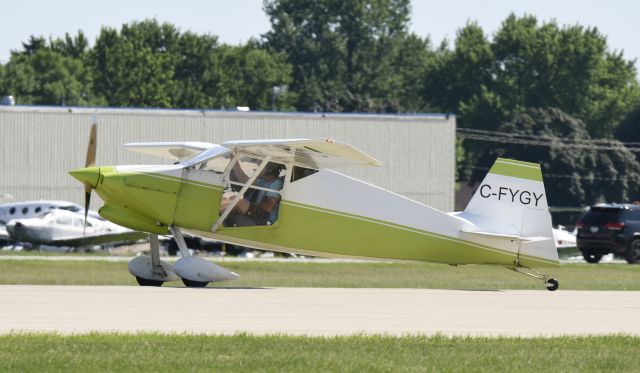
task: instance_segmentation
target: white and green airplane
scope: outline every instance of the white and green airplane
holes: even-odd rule
[[[150,233],[151,255],[138,257],[129,262],[129,270],[141,285],[161,286],[164,282],[182,279],[186,286],[200,287],[212,282],[238,279],[237,275],[204,259],[190,255],[181,232],[254,248],[318,256],[437,262],[453,265],[478,264],[501,266],[539,279],[552,291],[558,289],[558,281],[532,268],[559,265],[540,165],[502,158],[497,159],[463,212],[446,213],[330,169],[348,167],[380,167],[379,161],[349,145],[331,140],[288,139],[226,142],[221,145],[197,142],[132,143],[124,146],[134,151],[174,159],[177,163],[160,166],[95,166],[95,127],[92,131],[86,167],[69,173],[86,185],[87,205],[91,191],[95,190],[106,204],[99,210],[101,216],[119,225]],[[174,234],[182,256],[174,265],[160,260],[156,235]]]

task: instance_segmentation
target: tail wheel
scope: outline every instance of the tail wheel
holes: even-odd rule
[[[136,279],[139,285],[142,286],[149,286],[158,287],[162,286],[164,282],[163,281],[155,280],[151,280],[136,276]]]
[[[628,263],[631,264],[636,264],[640,263],[640,239],[636,239],[631,242],[629,248],[625,254],[625,258]]]
[[[550,291],[554,291],[558,289],[559,287],[559,282],[555,279],[552,278],[552,279],[547,280],[545,284],[546,288]]]

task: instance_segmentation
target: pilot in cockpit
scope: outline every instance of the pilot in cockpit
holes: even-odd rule
[[[225,221],[225,226],[242,226],[271,225],[277,220],[278,216],[279,205],[281,198],[280,194],[274,191],[269,191],[258,189],[250,188],[245,194]],[[281,170],[285,169],[283,165],[273,162],[269,162],[255,181],[253,185],[262,188],[274,190],[281,190],[283,186],[283,181],[280,177]],[[232,179],[244,184],[249,178],[242,169],[237,161],[232,168]],[[225,210],[233,198],[228,198],[223,200],[221,207],[221,212]]]

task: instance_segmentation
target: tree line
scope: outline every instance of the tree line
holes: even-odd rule
[[[609,48],[606,37],[597,28],[538,21],[534,15],[508,16],[492,36],[472,21],[459,28],[454,40],[437,43],[409,32],[411,11],[409,0],[336,1],[266,0],[263,5],[272,27],[267,33],[240,45],[225,45],[214,35],[181,32],[176,26],[151,19],[123,25],[120,29],[102,28],[92,47],[82,32],[55,39],[33,36],[0,67],[0,95],[14,95],[17,104],[215,109],[247,105],[253,110],[391,113],[443,112],[456,114],[459,130],[458,177],[461,182],[478,182],[497,155],[542,163],[551,206],[578,206],[605,201],[624,202],[640,198],[640,143],[640,104],[640,90],[635,63]]]

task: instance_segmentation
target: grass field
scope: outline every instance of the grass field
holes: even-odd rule
[[[423,337],[419,336],[394,337],[376,336],[321,337],[261,336],[242,335],[226,336],[139,334],[98,334],[63,336],[52,334],[0,335],[0,371],[129,372],[221,371],[244,372],[308,372],[312,371],[335,372],[387,372],[410,371],[491,372],[499,371],[536,372],[579,372],[594,371],[631,372],[640,370],[640,338],[624,336],[537,338],[532,339],[504,338]]]
[[[240,275],[240,281],[210,285],[220,287],[355,287],[467,289],[543,289],[542,282],[499,267],[473,265],[453,267],[445,265],[425,263],[341,263],[263,262],[249,261],[218,263]],[[127,262],[85,261],[0,260],[0,284],[104,285],[137,285],[134,278],[127,272]],[[560,290],[640,290],[640,266],[621,264],[564,264],[559,267],[548,269],[549,273],[560,280]],[[164,286],[183,286],[179,281]]]
[[[484,372],[507,371],[532,372],[627,372],[640,371],[640,337],[615,335],[609,336],[539,338],[503,338],[406,336],[402,337],[357,335],[344,337],[255,336],[242,334],[231,336],[96,333],[85,335],[28,334],[0,335],[0,371],[87,372],[191,371],[196,372],[226,371],[237,372],[359,372],[363,371],[384,372],[443,372]],[[472,266],[453,267],[426,263],[331,263],[264,262],[247,261],[219,263],[241,275],[241,281],[212,285],[218,287],[387,287],[412,288],[491,289],[543,289],[541,282],[498,267]],[[0,284],[138,285],[127,270],[127,262],[22,260],[0,259]],[[561,281],[561,289],[598,290],[640,290],[640,266],[613,264],[565,264],[549,271]]]

